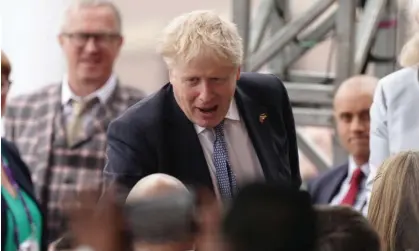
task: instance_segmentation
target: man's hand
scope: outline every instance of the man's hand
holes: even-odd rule
[[[204,251],[208,251],[221,250],[222,245],[220,235],[221,224],[222,206],[215,196],[209,191],[205,190],[200,190],[197,194],[198,203],[197,207],[197,220],[199,232],[196,241],[196,250]]]
[[[125,223],[122,210],[116,203],[114,189],[108,188],[104,194],[101,194],[100,191],[94,190],[83,191],[77,196],[66,203],[67,205],[65,210],[69,220],[68,223],[75,241],[75,246],[86,246],[90,247],[94,250],[101,251],[109,251],[122,250],[123,248],[125,239],[123,235],[125,227]]]

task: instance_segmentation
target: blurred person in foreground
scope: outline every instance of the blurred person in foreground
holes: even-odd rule
[[[65,230],[65,221],[61,212],[60,202],[70,194],[80,191],[87,186],[101,186],[102,172],[105,162],[106,132],[109,122],[119,115],[130,106],[139,100],[142,95],[139,91],[121,85],[113,71],[113,66],[123,42],[121,15],[113,3],[105,0],[73,0],[65,13],[61,31],[58,38],[67,60],[68,70],[59,84],[50,85],[32,94],[19,97],[11,101],[8,106],[4,122],[6,138],[16,144],[24,160],[30,167],[37,197],[46,213],[49,233],[49,242],[58,238]]]
[[[382,251],[406,251],[410,250],[414,251],[419,250],[419,151],[402,152],[386,160],[380,168],[374,182],[368,214],[369,220],[380,236],[382,247]]]
[[[195,199],[193,195],[180,181],[173,177],[163,174],[154,174],[141,179],[129,193],[126,203],[127,220],[131,234],[134,251],[140,251],[144,250],[153,251],[180,251],[193,250],[195,246],[195,240],[197,233],[197,222],[195,208]]]
[[[44,216],[40,207],[36,200],[29,170],[25,163],[23,162],[17,149],[12,143],[2,138],[1,141],[1,217],[2,221],[1,225],[1,250],[9,251],[22,250],[26,250],[23,248],[31,248],[28,250],[45,250],[46,244],[45,235],[46,237]],[[2,50],[1,55],[1,115],[3,115],[7,105],[6,101],[8,92],[11,86],[10,76],[11,70],[11,63]]]
[[[132,188],[127,197],[126,204],[134,201],[157,196],[166,195],[171,192],[175,191],[180,192],[190,193],[186,187],[182,182],[175,178],[171,176],[161,173],[157,173],[145,177],[136,183],[136,185]]]
[[[348,162],[340,166],[333,168],[322,174],[308,183],[308,190],[312,197],[313,203],[317,204],[348,205],[361,212],[367,203],[366,181],[369,174],[369,166],[368,162],[370,153],[369,143],[370,118],[369,113],[378,79],[374,77],[363,75],[359,75],[350,78],[341,84],[335,95],[333,104],[334,116],[337,132],[342,146],[349,154]]]
[[[230,251],[311,251],[314,249],[316,234],[316,220],[314,210],[311,204],[309,194],[305,191],[267,184],[251,184],[240,191],[227,212],[222,225],[223,238],[225,242],[225,248]]]
[[[71,243],[71,250],[82,251],[92,250],[109,251],[121,250],[178,251],[196,250],[207,251],[220,250],[211,243],[216,240],[214,232],[219,233],[219,210],[214,210],[213,203],[217,200],[208,193],[192,193],[178,180],[170,176],[162,174],[155,174],[146,177],[139,181],[130,192],[123,210],[112,185],[102,194],[98,191],[84,190],[76,196],[67,200],[66,206],[72,238]],[[200,220],[203,216],[206,220]]]
[[[317,223],[316,231],[317,231],[316,247],[313,251],[381,251],[380,246],[380,240],[377,233],[364,216],[360,213],[349,207],[343,206],[321,206],[315,207]]]
[[[174,176],[187,185],[202,186],[212,190],[222,200],[230,200],[237,192],[238,188],[250,182],[261,181],[299,188],[301,184],[299,168],[294,119],[286,90],[283,83],[275,76],[256,73],[240,73],[240,66],[243,62],[243,49],[242,40],[234,24],[211,11],[194,11],[175,18],[165,29],[158,49],[168,67],[170,82],[150,97],[136,104],[120,117],[112,122],[108,130],[108,160],[104,172],[106,179],[111,182],[115,182],[126,189],[120,193],[125,194],[143,177],[150,174],[160,172]]]
[[[379,166],[390,156],[402,151],[415,150],[419,150],[419,112],[417,108],[419,105],[419,1],[415,0],[402,1],[406,6],[414,33],[412,37],[404,46],[400,56],[400,63],[403,68],[385,77],[379,81],[371,109],[370,150],[371,148],[370,163],[371,172],[368,178],[367,186],[369,198],[372,188],[374,179],[377,173]],[[367,213],[367,206],[364,213]]]

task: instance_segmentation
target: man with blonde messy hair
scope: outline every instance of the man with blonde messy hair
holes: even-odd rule
[[[221,200],[227,200],[234,196],[238,188],[249,182],[264,180],[271,183],[277,183],[298,188],[301,184],[294,121],[287,93],[282,82],[276,76],[253,73],[241,73],[240,69],[243,59],[243,45],[235,24],[210,11],[194,11],[176,18],[165,28],[158,50],[168,66],[170,82],[153,95],[130,108],[123,116],[112,122],[108,130],[108,162],[104,171],[106,178],[129,191],[143,176],[159,172],[166,173],[177,178],[185,184],[211,188]]]

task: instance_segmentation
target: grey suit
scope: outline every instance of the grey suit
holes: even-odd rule
[[[371,152],[369,161],[371,170],[367,184],[367,190],[371,193],[373,182],[378,168],[386,158],[399,152],[409,150],[419,150],[419,91],[418,68],[416,67],[402,69],[387,76],[380,80],[376,90],[373,103],[370,112],[371,116],[370,137],[370,146]]]

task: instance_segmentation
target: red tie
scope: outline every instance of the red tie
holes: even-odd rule
[[[354,172],[351,179],[350,183],[350,187],[348,192],[344,198],[341,203],[343,205],[348,205],[353,206],[356,200],[356,199],[360,186],[362,180],[364,175],[360,167],[358,167]]]

